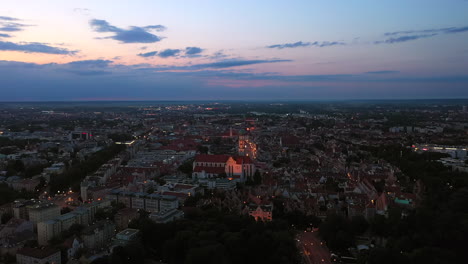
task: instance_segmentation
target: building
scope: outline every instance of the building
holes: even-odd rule
[[[17,264],[61,264],[61,255],[60,250],[51,248],[23,248],[17,251],[16,258]]]
[[[109,221],[101,221],[85,228],[82,233],[82,237],[84,246],[89,249],[96,249],[101,248],[107,245],[114,235],[115,233],[115,226],[113,222]]]
[[[177,198],[177,197],[170,195],[162,195],[162,197],[160,200],[160,204],[159,211],[166,211],[178,208],[179,206],[179,201]]]
[[[42,219],[46,219],[54,215],[60,215],[60,208],[56,205],[47,201],[38,200],[34,199],[29,200],[15,201],[12,206],[13,214],[15,218],[24,219],[32,221],[36,223]],[[31,214],[30,216],[30,211],[35,211]],[[32,216],[33,220],[29,217]]]
[[[119,210],[114,217],[114,221],[116,225],[117,229],[121,230],[127,228],[129,223],[133,220],[138,218],[139,217],[138,210],[131,208],[124,208],[120,210]]]
[[[11,218],[6,224],[0,226],[0,252],[3,254],[7,252],[16,253],[17,248],[22,248],[26,241],[36,239],[32,222],[28,221],[24,219]]]
[[[101,201],[99,202],[95,202],[79,207],[75,210],[66,214],[57,217],[53,219],[41,222],[37,224],[38,241],[39,245],[47,245],[49,240],[56,236],[62,232],[68,229],[74,224],[89,225],[94,219],[95,214],[98,209],[103,208],[110,206],[110,201]]]
[[[55,220],[49,220],[47,221],[38,223],[37,227],[38,237],[38,244],[41,245],[47,245],[49,240],[51,240],[54,236],[58,235],[62,231],[61,224],[61,223]]]
[[[28,206],[29,221],[33,222],[34,225],[37,225],[37,223],[53,219],[59,216],[60,216],[60,207],[53,203],[50,203],[46,202],[44,203],[38,203],[34,205]]]
[[[247,156],[212,155],[201,154],[196,156],[193,165],[193,169],[192,178],[195,179],[216,178],[223,176],[228,179],[243,182],[245,181],[247,177],[253,177],[256,170],[255,166],[251,158]]]
[[[167,195],[156,193],[151,194],[143,193],[139,193],[127,192],[119,190],[115,190],[105,197],[107,200],[114,201],[119,203],[123,203],[127,208],[138,209],[142,209],[149,212],[157,212],[171,209],[175,209],[179,207],[179,201],[177,196],[173,195]],[[186,197],[186,194],[182,193],[169,192],[167,193],[180,194],[184,194]]]
[[[124,230],[116,234],[116,236],[113,242],[114,245],[117,246],[123,246],[136,239],[139,235],[139,231],[140,230],[127,228],[127,229]]]
[[[265,205],[260,205],[252,204],[250,205],[249,206],[249,215],[255,218],[256,221],[262,220],[260,221],[271,221],[272,219],[273,204]]]
[[[236,182],[228,179],[222,179],[219,178],[215,179],[201,179],[199,180],[199,184],[209,189],[217,189],[228,190],[232,190],[236,188]]]
[[[62,245],[67,251],[67,255],[68,259],[70,259],[74,257],[78,252],[79,250],[83,248],[83,243],[76,237],[70,237],[64,241]]]
[[[15,218],[28,220],[32,222],[36,230],[37,224],[40,222],[46,221],[54,218],[60,216],[60,207],[54,204],[47,201],[37,200],[32,199],[32,200],[19,201],[15,201],[13,205],[13,214]]]
[[[150,219],[157,223],[166,223],[171,222],[184,217],[184,212],[176,209],[169,209],[171,210],[167,210],[155,213],[150,214]]]

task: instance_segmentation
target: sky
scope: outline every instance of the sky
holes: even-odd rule
[[[171,100],[311,100],[468,98],[468,0],[280,0],[241,0],[231,1],[209,0],[86,0],[74,1],[52,0],[3,0],[0,6],[0,101]]]

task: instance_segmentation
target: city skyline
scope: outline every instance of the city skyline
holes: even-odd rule
[[[74,2],[52,1],[18,1],[2,3],[0,14],[0,84],[3,101],[169,100],[242,100],[271,99],[275,100],[382,99],[468,98],[468,18],[468,1],[454,0],[449,4],[438,1],[400,1],[369,1],[295,1],[288,3],[277,1],[241,1],[222,3],[218,1],[139,1],[132,3],[125,1],[86,1]]]

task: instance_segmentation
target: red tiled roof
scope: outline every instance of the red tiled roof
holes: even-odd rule
[[[224,163],[228,160],[230,156],[226,155],[216,155],[200,154],[195,157],[195,162],[209,162],[220,163]]]
[[[60,251],[58,249],[48,248],[38,249],[40,248],[29,248],[25,247],[18,250],[17,253],[18,254],[31,257],[38,259],[43,259],[52,255]]]
[[[250,157],[246,156],[236,156],[238,157],[233,157],[235,160],[237,165],[238,164],[248,164],[252,163],[252,159],[251,161]]]
[[[214,174],[218,174],[225,173],[225,168],[223,167],[214,167],[200,166],[196,166],[193,171],[196,172],[200,172],[205,171],[207,173]]]
[[[161,149],[162,149],[174,150],[179,151],[196,150],[199,144],[194,141],[195,140],[187,139],[177,139],[172,141],[166,146],[161,147]]]

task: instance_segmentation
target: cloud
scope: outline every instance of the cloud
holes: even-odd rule
[[[4,16],[0,16],[0,20],[9,21],[18,21],[19,19],[11,17]]]
[[[159,52],[158,56],[162,58],[173,57],[178,55],[181,51],[180,49],[166,49],[164,50],[160,52]]]
[[[221,50],[216,52],[212,55],[208,57],[215,60],[216,60],[228,58],[229,56],[225,54],[224,55],[224,50]]]
[[[65,64],[66,65],[67,65],[78,68],[105,68],[109,66],[109,64],[113,62],[114,61],[108,60],[83,60],[79,61],[75,61]]]
[[[149,25],[151,26],[147,26],[143,27],[144,29],[151,30],[162,31],[166,30],[166,27],[161,25]]]
[[[406,42],[419,39],[425,38],[429,38],[437,35],[437,33],[432,33],[434,34],[416,35],[410,35],[406,36],[394,37],[387,39],[383,41],[375,41],[374,44],[383,44],[381,43],[390,44],[397,43]]]
[[[457,33],[468,32],[468,26],[466,27],[458,27],[446,28],[443,32],[447,34]]]
[[[192,67],[205,68],[226,68],[242,66],[249,65],[258,64],[271,63],[286,62],[290,62],[293,60],[227,60],[223,61],[204,64],[193,65]]]
[[[78,51],[74,51],[62,48],[53,47],[45,44],[39,43],[20,43],[20,44],[12,42],[8,42],[0,41],[0,50],[5,51],[18,51],[28,53],[35,53],[58,54],[69,55],[73,55]]]
[[[27,25],[16,22],[16,21],[20,21],[21,19],[5,16],[0,16],[0,31],[9,32],[11,32],[22,31],[24,27],[30,26],[31,25]]]
[[[342,42],[333,41],[333,42],[326,41],[322,42],[316,42],[318,41],[312,42],[307,42],[297,41],[299,42],[292,43],[278,44],[266,46],[266,48],[274,48],[281,49],[288,48],[307,47],[315,46],[316,47],[327,47],[339,45],[346,45],[346,43]]]
[[[400,73],[400,71],[387,70],[384,70],[380,71],[373,71],[365,72],[365,74],[393,74]]]
[[[146,65],[125,65],[103,60],[88,60],[61,64],[56,63],[40,64],[9,61],[0,61],[0,75],[3,101],[38,100],[46,101],[57,100],[72,100],[88,98],[114,98],[124,100],[165,100],[250,99],[256,98],[269,99],[314,99],[413,98],[467,98],[468,75],[452,76],[405,76],[370,74],[308,75],[282,75],[271,73],[240,72],[217,64],[215,68],[195,71],[159,71],[141,70]],[[130,98],[128,88],[131,83],[132,89]]]
[[[8,34],[6,34],[0,33],[0,37],[8,38],[12,36]]]
[[[0,31],[11,32],[22,31],[24,27],[31,26],[29,25],[21,24],[21,23],[3,22],[0,21]]]
[[[113,33],[113,35],[108,37],[103,37],[106,39],[113,39],[118,41],[121,43],[152,43],[157,42],[162,40],[162,38],[149,32],[153,30],[156,31],[162,31],[166,29],[163,25],[151,25],[143,27],[132,26],[128,29],[123,29],[112,25],[104,20],[93,19],[89,22],[94,31],[102,33]]]
[[[196,56],[203,52],[203,49],[202,49],[198,47],[186,47],[185,52],[186,55],[189,56]]]
[[[404,42],[425,38],[428,38],[440,35],[447,34],[454,34],[468,32],[468,25],[463,27],[458,27],[438,28],[418,30],[413,30],[399,31],[383,33],[385,37],[391,37],[387,39],[382,41],[375,41],[374,44],[380,44],[384,43],[389,44]]]
[[[214,69],[220,69],[236,67],[249,65],[269,63],[287,62],[291,62],[293,60],[225,60],[216,62],[209,63],[197,64],[185,66],[175,66],[155,68],[145,68],[145,70],[167,71],[178,70],[185,70],[189,71],[191,70]]]
[[[465,32],[468,32],[468,26],[463,26],[465,27],[452,27],[444,28],[432,29],[416,30],[398,31],[392,32],[388,32],[383,35],[387,36],[403,35],[412,34],[426,34],[431,33],[452,34]]]
[[[74,8],[73,11],[77,13],[79,13],[85,15],[89,15],[89,14],[91,10],[87,8]]]
[[[46,69],[54,70],[58,72],[64,72],[82,76],[90,76],[105,75],[112,74],[112,69],[111,64],[114,62],[110,60],[103,60],[100,59],[96,60],[87,60],[73,61],[68,63],[60,64],[53,63],[49,64],[46,64],[42,66]]]
[[[155,56],[158,52],[157,51],[154,51],[150,52],[137,54],[138,56],[143,57],[151,57]]]

